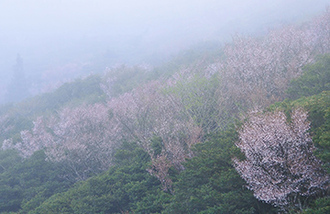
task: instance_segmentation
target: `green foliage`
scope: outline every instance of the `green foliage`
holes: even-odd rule
[[[45,161],[46,155],[41,151],[37,152],[28,159],[24,160],[18,156],[17,152],[12,150],[5,150],[7,151],[0,150],[0,212],[16,212],[20,210],[25,213],[32,209],[36,208],[38,206],[45,200],[55,193],[66,190],[70,184],[61,178],[61,170],[52,163]]]
[[[79,183],[67,192],[53,196],[36,209],[34,213],[119,213],[131,211],[135,213],[156,213],[161,211],[169,199],[169,195],[161,191],[160,182],[146,171],[150,160],[148,153],[138,147],[136,143],[124,143],[121,149],[118,150],[115,155],[115,163],[117,164],[104,174],[94,177],[84,182]]]
[[[16,104],[9,104],[0,107],[0,115],[8,115],[8,120],[7,118],[5,127],[13,127],[0,136],[1,143],[5,139],[11,138],[15,141],[20,141],[19,136],[20,131],[30,129],[33,127],[32,121],[38,116],[52,113],[64,106],[73,106],[85,103],[93,103],[105,101],[105,96],[100,87],[101,77],[96,75],[92,75],[84,79],[78,79],[70,83],[66,83],[53,92],[39,95]]]
[[[229,131],[209,136],[209,140],[205,143],[196,145],[195,150],[196,156],[185,163],[185,170],[178,176],[178,180],[174,185],[174,195],[169,206],[166,209],[164,213],[252,213],[273,213],[270,206],[263,204],[255,199],[250,191],[244,188],[245,184],[233,167],[231,160],[232,156],[238,153],[234,143],[237,139],[237,134],[234,129],[230,129]]]
[[[123,66],[110,70],[107,72],[105,78],[103,79],[104,85],[111,85],[111,88],[109,88],[109,93],[114,97],[118,96],[122,94],[130,91],[149,81],[159,78],[160,75],[161,74],[153,70],[149,70],[138,66],[128,67],[130,66],[124,66],[123,64]],[[106,82],[110,80],[111,83]]]
[[[195,122],[199,127],[203,128],[204,132],[208,133],[213,132],[218,130],[219,126],[219,117],[225,114],[221,109],[216,98],[217,96],[217,91],[221,83],[220,78],[216,73],[210,77],[207,77],[197,72],[188,75],[182,74],[179,76],[177,81],[175,85],[168,88],[165,92],[172,96],[177,97],[183,107],[186,114],[193,118]],[[230,121],[223,120],[222,123],[230,123]]]
[[[305,66],[303,75],[292,81],[288,90],[287,91],[289,99],[296,99],[303,96],[309,96],[318,94],[324,91],[330,91],[330,55],[324,55],[319,57],[318,61],[316,63]]]
[[[311,208],[307,209],[302,212],[302,214],[326,214],[330,213],[330,197],[328,196],[329,197],[320,198],[316,200],[315,201],[311,206]]]
[[[31,119],[27,117],[25,117],[19,114],[19,112],[12,112],[10,116],[11,117],[8,117],[3,126],[10,127],[9,129],[0,136],[0,142],[6,139],[13,138],[14,143],[17,142],[21,141],[20,135],[20,131],[30,129],[33,127],[33,124]]]
[[[330,174],[330,91],[324,91],[319,94],[313,96],[307,97],[302,97],[294,101],[287,100],[283,102],[272,105],[268,110],[273,110],[277,108],[285,111],[288,116],[294,108],[301,107],[308,111],[308,119],[311,123],[311,127],[310,132],[312,136],[313,142],[317,149],[314,154],[324,162],[324,167]]]
[[[316,156],[320,158],[325,164],[324,166],[328,173],[330,173],[330,91],[325,91],[317,95],[309,97],[304,97],[297,100],[292,103],[293,106],[301,106],[305,108],[309,113],[309,121],[311,121],[311,132],[315,146],[317,147]]]
[[[190,67],[192,68],[206,66],[215,62],[220,58],[218,57],[223,55],[222,44],[215,42],[203,42],[196,45],[187,50],[182,51],[177,54],[171,58],[168,62],[163,63],[154,70],[165,78],[169,77],[182,68]]]
[[[161,138],[156,136],[155,137],[151,139],[151,148],[153,151],[154,158],[155,158],[159,155],[161,154],[163,147],[163,142]]]
[[[20,206],[22,199],[22,190],[17,184],[19,183],[19,179],[15,176],[11,175],[11,172],[15,166],[15,164],[21,162],[21,159],[18,155],[16,151],[4,151],[0,150],[0,212],[13,211],[17,211],[20,207]]]
[[[18,105],[22,110],[29,110],[30,112],[25,111],[25,114],[33,113],[34,114],[39,113],[44,113],[48,111],[52,112],[64,106],[72,105],[76,105],[84,103],[93,103],[103,101],[105,97],[101,88],[100,89],[101,77],[97,75],[91,75],[84,79],[78,79],[72,82],[66,83],[61,86],[53,92],[43,94],[30,99]]]

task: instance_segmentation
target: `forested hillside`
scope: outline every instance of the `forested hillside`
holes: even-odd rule
[[[146,65],[113,67],[106,70],[104,75],[94,75],[65,84],[55,91],[0,108],[0,213],[7,213],[276,213],[280,212],[301,213],[330,213],[329,184],[330,96],[330,8],[325,13],[308,22],[298,25],[292,25],[273,30],[261,37],[234,36],[232,41],[217,50],[201,55],[193,53],[179,57],[171,63],[155,68]]]

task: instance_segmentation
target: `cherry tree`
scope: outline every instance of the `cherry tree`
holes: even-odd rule
[[[158,81],[153,81],[117,98],[112,99],[108,104],[111,113],[115,119],[121,126],[124,134],[124,138],[138,141],[140,145],[151,155],[154,166],[149,171],[157,177],[161,178],[168,175],[169,166],[173,166],[179,170],[183,169],[182,162],[187,158],[192,157],[192,153],[190,149],[192,145],[197,143],[201,134],[201,130],[188,115],[184,114],[182,106],[172,97],[168,97],[164,90],[163,84]],[[162,144],[162,153],[155,156],[151,144],[152,140],[155,136],[160,137]],[[160,179],[167,189],[169,181],[165,179]],[[166,167],[159,167],[161,166],[168,166]]]
[[[291,25],[270,31],[268,34],[261,38],[235,36],[232,43],[228,44],[224,47],[224,55],[223,59],[219,61],[217,67],[223,80],[219,94],[219,98],[223,99],[222,103],[233,108],[245,108],[245,110],[255,106],[266,106],[273,102],[283,99],[289,82],[298,76],[302,73],[302,67],[309,63],[313,62],[318,54],[330,53],[330,18],[330,8],[323,15],[308,23],[298,26]],[[229,95],[232,99],[226,99]]]
[[[330,51],[330,38],[329,34],[330,30],[330,6],[328,6],[324,14],[316,19],[311,25],[312,30],[313,28],[313,33],[316,38],[317,44],[316,49],[318,49],[321,54],[329,53]]]
[[[4,144],[6,148],[14,148],[18,150],[24,158],[28,158],[36,151],[43,149],[45,151],[48,160],[61,163],[67,170],[68,179],[83,180],[93,175],[108,169],[111,165],[112,154],[120,141],[121,135],[117,124],[112,122],[109,118],[108,113],[108,108],[103,104],[96,104],[92,105],[85,105],[74,108],[67,107],[58,112],[57,115],[53,115],[49,117],[40,117],[34,121],[34,127],[30,130],[26,130],[21,132],[22,141],[14,145],[11,139],[6,140]]]
[[[4,140],[2,147],[2,149],[6,150],[7,149],[17,149],[20,153],[20,154],[23,158],[27,158],[29,157],[36,151],[43,149],[45,144],[40,135],[43,131],[41,128],[43,124],[42,119],[40,116],[36,121],[33,122],[34,126],[31,132],[27,130],[22,131],[20,132],[22,140],[21,142],[14,143],[12,138]],[[49,135],[42,137],[45,138],[49,138]]]
[[[83,106],[76,108],[65,108],[59,113],[57,121],[55,118],[55,123],[51,123],[49,128],[52,130],[56,145],[47,148],[46,150],[49,154],[49,158],[54,161],[60,161],[64,159],[69,165],[74,172],[81,172],[76,175],[80,175],[82,180],[90,176],[90,173],[96,174],[109,168],[111,164],[112,153],[113,153],[121,138],[119,129],[117,124],[112,122],[109,118],[107,106],[102,104],[95,104],[91,106]]]
[[[239,131],[239,140],[235,145],[245,154],[246,160],[233,159],[236,169],[248,184],[248,188],[252,190],[256,198],[284,209],[287,205],[294,205],[301,209],[303,208],[303,200],[320,192],[325,191],[329,188],[329,176],[321,169],[321,163],[313,154],[314,146],[308,131],[311,125],[307,120],[307,112],[299,108],[293,111],[291,117],[291,123],[287,122],[287,117],[282,111],[268,112],[270,113],[251,112],[248,120]]]

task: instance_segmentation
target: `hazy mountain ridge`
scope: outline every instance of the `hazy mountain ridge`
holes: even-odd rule
[[[3,31],[0,35],[1,44],[0,59],[0,103],[5,103],[9,101],[6,97],[15,81],[12,82],[16,55],[20,54],[24,62],[24,69],[29,93],[33,96],[40,93],[49,92],[65,82],[70,81],[83,75],[102,72],[106,66],[110,67],[119,64],[125,64],[132,65],[143,62],[149,63],[157,66],[165,62],[180,51],[188,48],[197,43],[212,41],[219,43],[229,42],[233,34],[256,35],[262,35],[274,27],[307,20],[324,10],[325,5],[329,4],[327,0],[292,0],[288,1],[280,0],[275,2],[268,0],[254,0],[249,2],[238,0],[228,2],[211,0],[197,1],[178,0],[155,3],[149,0],[142,0],[138,3],[132,0],[125,0],[118,2],[111,2],[100,0],[92,4],[88,0],[57,1],[27,0],[23,2],[15,0],[1,0],[0,5],[0,27]]]

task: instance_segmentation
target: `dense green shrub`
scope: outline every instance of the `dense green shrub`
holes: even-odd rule
[[[319,57],[316,63],[310,64],[304,67],[303,71],[303,75],[291,81],[291,82],[287,91],[288,97],[291,99],[297,99],[303,96],[309,96],[318,94],[324,91],[330,91],[330,54],[327,55],[323,55]]]
[[[156,213],[161,211],[168,200],[170,195],[160,190],[160,182],[154,177],[149,174],[146,169],[149,165],[150,157],[144,150],[138,147],[136,143],[124,143],[121,149],[119,149],[115,155],[115,161],[116,165],[110,168],[110,170],[103,174],[92,178],[82,183],[78,183],[75,187],[64,193],[53,196],[34,211],[36,213],[118,213],[134,211],[136,213]]]
[[[69,188],[70,183],[61,178],[61,169],[54,164],[46,161],[46,157],[43,151],[37,152],[31,156],[31,158],[24,160],[19,156],[16,151],[10,150],[5,150],[7,151],[0,150],[0,212],[15,212],[20,210],[25,213],[28,211],[37,207],[44,201],[57,192],[61,192]]]

